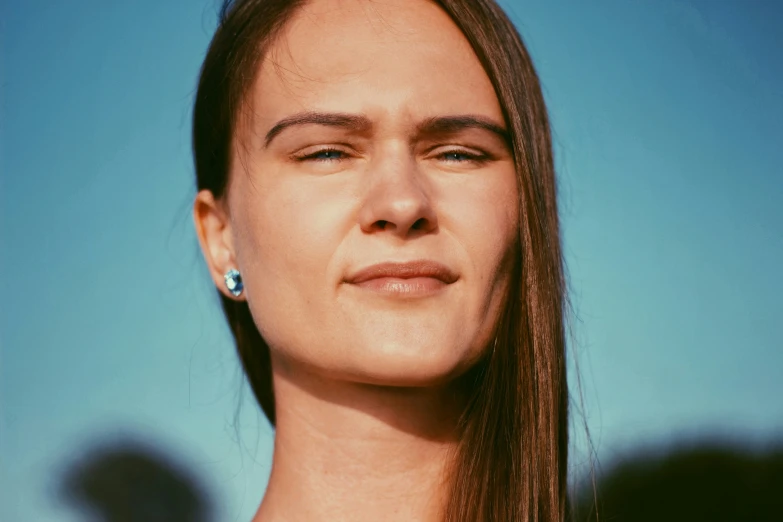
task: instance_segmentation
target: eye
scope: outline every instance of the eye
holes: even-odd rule
[[[437,158],[446,162],[453,163],[464,163],[468,162],[473,163],[481,163],[487,160],[488,156],[482,153],[474,153],[463,150],[452,150],[450,151],[446,151],[438,154]]]
[[[332,148],[326,148],[301,156],[297,157],[297,161],[307,161],[330,162],[339,161],[346,158],[346,153],[340,150]]]

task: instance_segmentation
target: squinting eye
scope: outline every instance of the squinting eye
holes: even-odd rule
[[[345,153],[339,150],[335,149],[324,149],[307,155],[299,158],[297,158],[301,161],[305,161],[309,160],[329,162],[341,160],[345,158]]]
[[[479,162],[487,158],[483,155],[472,154],[467,152],[461,151],[449,151],[442,153],[438,157],[448,162],[465,162],[469,161],[474,162]]]

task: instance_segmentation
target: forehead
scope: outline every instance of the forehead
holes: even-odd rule
[[[399,117],[426,117],[442,113],[474,113],[502,120],[500,108],[492,85],[466,38],[445,12],[430,0],[315,0],[306,4],[286,26],[265,56],[252,96],[255,112],[262,120],[274,121],[293,112],[307,110],[376,113]]]

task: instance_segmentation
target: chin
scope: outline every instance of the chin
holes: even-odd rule
[[[441,385],[457,377],[469,369],[481,357],[481,350],[468,344],[441,339],[421,340],[415,345],[405,341],[388,339],[355,346],[348,355],[353,361],[345,361],[351,369],[352,379],[370,384],[393,386],[413,386],[420,387]]]

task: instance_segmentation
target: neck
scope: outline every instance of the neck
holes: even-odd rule
[[[283,522],[303,520],[380,521],[441,521],[448,488],[448,470],[457,446],[456,425],[462,402],[452,385],[427,388],[397,388],[330,380],[305,371],[283,372],[273,364],[276,405],[276,430],[272,469],[265,496],[254,522]]]

